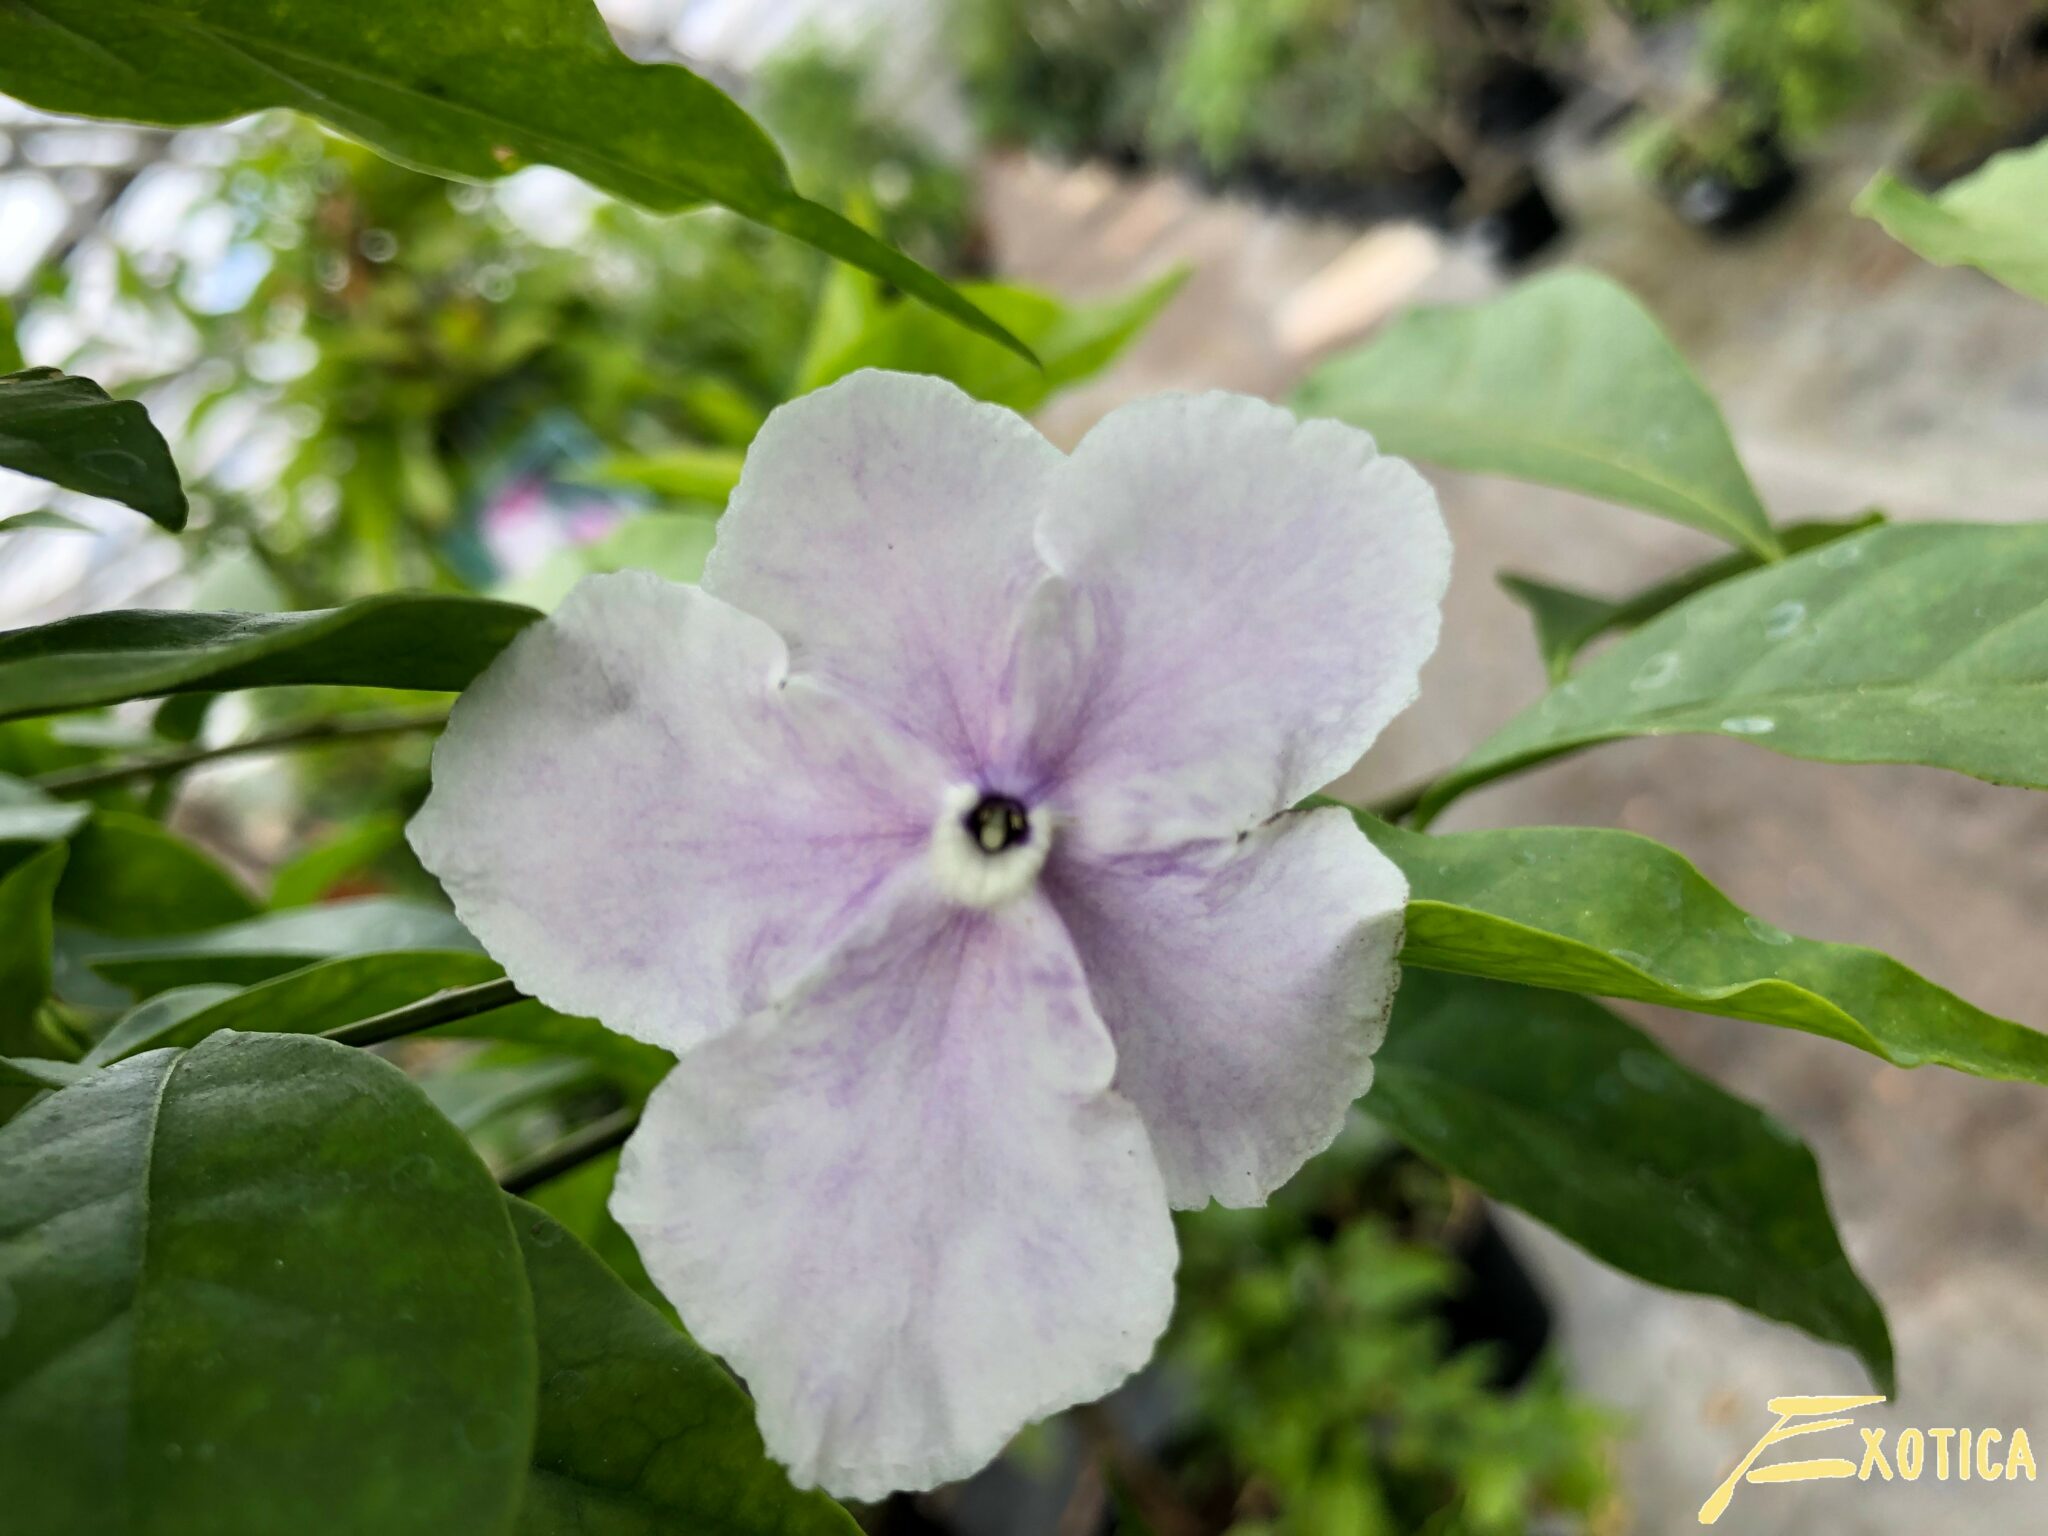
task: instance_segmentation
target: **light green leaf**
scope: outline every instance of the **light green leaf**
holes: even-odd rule
[[[37,530],[93,533],[93,529],[78,520],[50,510],[32,510],[0,518],[0,534]]]
[[[1004,350],[954,328],[934,323],[926,312],[901,303],[882,305],[867,325],[835,351],[810,359],[800,387],[814,389],[864,367],[930,374],[950,380],[972,396],[1028,415],[1053,395],[1100,372],[1149,326],[1185,283],[1187,271],[1178,270],[1133,293],[1108,302],[1070,306],[1045,293],[1015,285],[967,284],[961,290],[1034,348],[1043,366],[1035,369]]]
[[[81,961],[108,980],[146,996],[175,987],[215,982],[247,987],[322,960],[398,950],[476,949],[475,942],[450,913],[425,903],[400,898],[368,897],[269,913],[241,922],[182,936],[127,939],[72,931],[65,936]]]
[[[556,165],[603,189],[662,213],[717,203],[866,270],[983,334],[1008,343],[1003,330],[934,275],[833,211],[798,196],[774,143],[725,93],[677,64],[638,64],[620,52],[590,0],[505,0],[470,8],[375,0],[359,6],[279,5],[267,0],[41,0],[0,8],[0,90],[45,110],[177,126],[223,121],[270,108],[297,109],[409,166],[463,179],[491,180],[532,164]]]
[[[1989,1078],[2048,1083],[2048,1035],[1984,1012],[1874,950],[1795,937],[1734,906],[1679,853],[1631,833],[1599,828],[1521,828],[1432,836],[1396,828],[1360,812],[1359,824],[1411,882],[1402,960],[1407,965],[1650,1003],[1792,1028],[1847,1043],[1900,1066],[1938,1064]]]
[[[673,582],[694,583],[701,577],[703,566],[716,537],[716,517],[693,512],[673,511],[633,516],[592,544],[559,550],[533,571],[506,586],[500,596],[545,611],[552,611],[584,576],[628,569],[649,570]]]
[[[171,532],[184,528],[188,513],[186,499],[167,444],[137,401],[113,401],[97,383],[50,368],[37,368],[0,376],[0,465],[73,491],[118,501],[140,511]],[[8,34],[17,24],[9,10],[0,10],[0,78],[7,76]]]
[[[1876,220],[1893,237],[1937,265],[1972,265],[2027,296],[2048,302],[2048,185],[2048,142],[1999,154],[1978,170],[1930,198],[1883,172],[1859,194],[1854,211]]]
[[[13,867],[0,881],[0,1054],[15,1056],[45,1056],[53,1053],[36,1028],[36,1017],[51,989],[54,933],[52,903],[69,852],[63,842],[53,842]]]
[[[658,453],[639,455],[614,455],[596,461],[565,476],[577,483],[641,489],[673,501],[700,502],[722,509],[739,479],[745,456],[736,450],[687,446]],[[660,521],[662,513],[633,521]]]
[[[539,1056],[520,1046],[493,1046],[456,1065],[427,1074],[418,1081],[431,1102],[449,1121],[475,1140],[495,1119],[542,1105],[571,1090],[590,1091],[601,1083],[590,1064],[573,1058]]]
[[[1561,271],[1520,284],[1498,299],[1469,307],[1416,309],[1396,319],[1372,342],[1318,366],[1293,399],[1303,415],[1337,417],[1370,430],[1384,450],[1460,469],[1535,481],[1649,511],[1711,533],[1770,559],[1780,547],[1715,403],[1648,313],[1620,286],[1588,271]]]
[[[1687,570],[1625,599],[1606,599],[1512,573],[1497,577],[1503,589],[1530,612],[1547,670],[1553,683],[1562,681],[1570,672],[1581,650],[1606,633],[1635,629],[1691,595],[1762,565],[1758,556],[1741,551]],[[1883,514],[1874,512],[1844,521],[1815,521],[1784,526],[1779,531],[1786,553],[1798,553],[1883,523]]]
[[[40,1102],[0,1132],[0,1263],[20,1325],[0,1333],[0,1472],[12,1527],[41,1536],[97,1536],[126,1531],[205,1531],[211,1536],[501,1536],[520,1499],[537,1395],[531,1302],[502,1196],[474,1153],[401,1072],[371,1054],[306,1037],[221,1035],[188,1052],[156,1052],[105,1070]]]
[[[91,805],[56,800],[23,779],[0,773],[0,871],[5,869],[38,846],[71,837],[92,813]]]
[[[34,1092],[71,1086],[90,1075],[92,1068],[84,1064],[32,1057],[0,1057],[0,1089],[27,1089]]]
[[[538,613],[528,608],[481,598],[397,592],[332,609],[280,614],[123,610],[0,633],[0,720],[71,710],[190,690],[314,684],[448,691],[461,690]]]
[[[1414,971],[1405,977],[1364,1108],[1418,1152],[1501,1200],[1520,1207],[1617,1269],[1659,1285],[1726,1299],[1858,1353],[1882,1393],[1894,1391],[1892,1345],[1881,1309],[1844,1254],[1827,1206],[1814,1156],[1789,1129],[1682,1066],[1645,1034],[1584,997]]]
[[[666,1050],[615,1033],[594,1020],[557,1013],[536,1001],[527,1001],[458,1020],[425,1032],[423,1037],[479,1039],[518,1043],[588,1060],[635,1102],[643,1101],[674,1065],[676,1059]]]
[[[341,882],[359,875],[403,843],[403,820],[395,814],[378,814],[352,823],[279,865],[273,877],[269,906],[276,908],[307,905],[323,899]]]
[[[120,811],[100,810],[71,838],[71,856],[56,896],[59,919],[127,939],[188,932],[238,922],[256,915],[261,909],[239,882],[209,856],[149,818]]]
[[[857,1536],[859,1528],[845,1511],[817,1492],[798,1493],[765,1454],[747,1397],[717,1363],[634,1294],[590,1251],[544,1211],[507,1196],[531,1281],[541,1389],[531,1473],[515,1530],[522,1536],[558,1536],[564,1532],[635,1536],[687,1531],[692,1536]]]
[[[1736,736],[1793,756],[1846,763],[1914,763],[1951,769],[1996,783],[2048,788],[2048,525],[1911,524],[1878,527],[1720,584],[1685,601],[1606,651],[1503,728],[1429,790],[1418,810],[1425,822],[1463,792],[1510,772],[1601,741],[1638,736],[1707,733]]]
[[[157,995],[126,1014],[85,1057],[95,1066],[160,1047],[193,1045],[219,1030],[318,1034],[410,1004],[444,990],[478,984],[502,974],[495,963],[476,951],[418,949],[351,955],[319,961],[243,988],[188,986]],[[162,1006],[174,999],[187,999],[211,993],[199,1008]],[[294,909],[314,916],[333,908]]]
[[[13,310],[5,298],[0,298],[0,375],[15,373],[25,369],[25,363],[16,341],[16,318]]]

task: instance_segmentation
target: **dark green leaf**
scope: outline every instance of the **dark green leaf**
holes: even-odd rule
[[[37,4],[0,6],[0,90],[46,110],[178,126],[223,121],[277,106],[300,110],[406,164],[453,177],[488,181],[535,163],[552,164],[658,212],[716,203],[861,267],[982,333],[1007,342],[1003,330],[934,275],[831,210],[798,196],[774,143],[724,92],[678,65],[635,63],[619,51],[590,0],[499,0],[487,7],[420,6],[405,0],[372,0],[365,6],[281,5],[265,0],[37,0]]]
[[[173,532],[185,527],[187,504],[168,446],[137,401],[113,401],[97,383],[46,367],[0,376],[0,465],[73,491],[123,502]],[[0,81],[8,75],[9,33],[19,25],[11,12],[0,8]]]
[[[454,917],[437,907],[408,899],[369,897],[271,913],[245,921],[184,936],[128,939],[72,932],[66,935],[82,962],[109,980],[145,996],[174,987],[210,982],[249,986],[326,959],[399,950],[475,949],[475,943]]]
[[[2023,294],[2048,303],[2048,225],[2041,210],[2048,207],[2048,143],[1996,155],[1981,168],[1931,198],[1882,173],[1858,197],[1854,210],[1877,221],[1888,233],[1933,263],[1974,266]]]
[[[67,846],[55,841],[13,867],[0,881],[0,1054],[15,1056],[47,1056],[53,1052],[36,1027],[36,1018],[51,989],[53,954],[53,899],[67,859]]]
[[[366,871],[403,844],[403,820],[395,814],[370,816],[347,826],[280,865],[273,878],[270,905],[274,908],[308,905],[325,897],[341,883]]]
[[[501,1536],[520,1500],[537,1395],[530,1298],[502,1198],[482,1163],[401,1072],[368,1053],[305,1037],[221,1035],[193,1050],[136,1057],[42,1101],[0,1132],[0,1264],[22,1325],[0,1334],[0,1475],[11,1527],[40,1536],[99,1536],[122,1531],[207,1532],[211,1536]]]
[[[260,907],[234,877],[204,853],[152,820],[125,812],[101,810],[71,838],[71,857],[56,895],[58,918],[116,937],[135,938],[184,933],[238,922],[258,914]]]
[[[516,1529],[522,1536],[663,1536],[672,1531],[704,1536],[857,1536],[858,1528],[845,1512],[821,1494],[796,1492],[781,1469],[766,1459],[748,1399],[720,1366],[619,1281],[594,1254],[542,1210],[507,1196],[531,1280],[540,1361],[541,1394],[532,1469]]]
[[[456,950],[405,950],[329,958],[241,989],[186,987],[151,998],[119,1021],[85,1058],[96,1066],[161,1046],[191,1046],[218,1030],[318,1034],[422,1000],[441,990],[477,984],[500,975],[499,967],[480,952]],[[187,998],[212,992],[199,1008],[158,1007],[173,998]],[[304,909],[313,916],[333,908]]]
[[[1587,271],[1561,271],[1520,284],[1498,299],[1468,307],[1415,309],[1393,321],[1372,342],[1317,367],[1293,399],[1302,414],[1337,417],[1370,430],[1384,450],[1461,469],[1536,481],[1663,515],[1773,558],[1778,542],[1715,403],[1646,311],[1619,285]]]
[[[45,714],[198,689],[317,684],[444,691],[463,689],[537,613],[532,609],[482,598],[402,593],[367,598],[337,609],[279,614],[131,610],[102,613],[0,634],[0,719]]]
[[[0,534],[37,530],[93,533],[93,529],[78,520],[50,510],[33,510],[0,518]]]
[[[1429,790],[1419,810],[1426,821],[1464,791],[1521,768],[1602,741],[1637,736],[1712,733],[1736,736],[1793,756],[1848,763],[1915,763],[1952,769],[1996,783],[2048,788],[2048,713],[2040,707],[2048,681],[2048,525],[1911,524],[1877,527],[1703,591],[1612,647],[1507,725]]]
[[[1645,1002],[1793,1028],[1847,1043],[1900,1066],[1937,1064],[1992,1078],[2048,1083],[2048,1035],[1983,1012],[1875,950],[1795,937],[1734,906],[1681,855],[1646,838],[1613,829],[1523,828],[1432,836],[1399,829],[1360,813],[1360,825],[1410,879],[1403,960],[1408,965]]]
[[[1553,683],[1565,679],[1583,648],[1606,633],[1635,629],[1697,592],[1757,568],[1763,562],[1753,554],[1739,552],[1710,561],[1623,599],[1601,598],[1520,575],[1503,573],[1498,579],[1503,589],[1529,610],[1537,631],[1538,645]],[[1785,526],[1779,531],[1786,553],[1798,553],[1883,523],[1883,514],[1873,512],[1847,521],[1815,521]]]
[[[678,1329],[682,1325],[671,1303],[657,1290],[633,1242],[610,1214],[609,1203],[621,1155],[615,1150],[585,1162],[535,1188],[526,1198],[560,1223],[597,1255],[619,1280]]]
[[[1502,1201],[1517,1205],[1614,1267],[1659,1285],[1721,1297],[1859,1353],[1881,1392],[1894,1391],[1892,1346],[1882,1311],[1841,1250],[1812,1153],[1785,1126],[1683,1067],[1646,1035],[1586,998],[1417,971],[1404,979],[1365,1108],[1413,1148]]]

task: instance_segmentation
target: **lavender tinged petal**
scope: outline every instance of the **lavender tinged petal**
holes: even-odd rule
[[[1042,554],[1067,585],[1041,592],[1030,647],[1060,654],[1019,658],[1041,695],[1037,748],[1077,835],[1101,850],[1138,850],[1245,830],[1346,771],[1416,692],[1419,669],[1435,646],[1451,546],[1430,489],[1405,462],[1378,455],[1368,435],[1327,420],[1298,425],[1282,410],[1245,397],[1213,394],[1152,399],[1112,413],[1079,446],[1038,530]]]
[[[1184,846],[1171,852],[1088,861],[1054,853],[1047,889],[1073,937],[1118,1054],[1117,1088],[1142,1114],[1175,1207],[1257,1205],[1338,1134],[1350,1103],[1367,1090],[1395,988],[1406,884],[1399,870],[1358,833],[1347,813],[1333,810],[1283,815],[1242,839]]]
[[[1115,1056],[1057,916],[1035,894],[994,912],[945,908],[922,895],[879,935],[851,946],[788,1008],[688,1054],[656,1093],[623,1161],[611,1207],[694,1336],[728,1360],[753,1391],[766,1444],[798,1483],[861,1499],[931,1485],[976,1471],[1028,1420],[1108,1391],[1145,1361],[1170,1312],[1175,1248],[1161,1177],[1134,1109],[1109,1089]]]
[[[788,676],[786,648],[766,625],[697,590],[637,572],[585,579],[552,618],[528,628],[461,699],[434,757],[434,790],[408,831],[415,850],[446,887],[462,919],[522,988],[565,1012],[594,1015],[612,1028],[678,1051],[718,1033],[769,1002],[827,951],[893,871],[920,862],[945,774],[932,756],[876,726],[858,708],[812,680]]]
[[[975,778],[1004,705],[998,697],[1019,604],[1045,572],[1033,545],[1033,522],[1065,457],[1015,413],[972,400],[951,384],[929,377],[864,371],[778,408],[756,437],[705,571],[704,588],[760,617],[788,639],[796,670],[829,679],[895,725],[941,751],[961,778]]]

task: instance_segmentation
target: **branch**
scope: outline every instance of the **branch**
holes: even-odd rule
[[[55,793],[81,790],[176,772],[218,759],[345,740],[363,740],[441,728],[448,719],[446,710],[428,713],[364,714],[326,719],[214,747],[197,747],[109,765],[94,765],[42,775],[35,782],[38,788]]]
[[[527,1000],[508,977],[466,987],[444,990],[412,1004],[326,1031],[322,1037],[345,1045],[366,1047],[494,1010]]]
[[[628,1107],[589,1123],[548,1147],[506,1168],[498,1182],[507,1193],[523,1194],[623,1144],[640,1120],[640,1110]]]

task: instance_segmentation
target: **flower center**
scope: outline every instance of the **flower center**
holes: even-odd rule
[[[931,851],[933,873],[942,892],[957,903],[979,908],[991,908],[1017,898],[1031,887],[1044,865],[1051,838],[1050,822],[1042,808],[1036,809],[1011,796],[965,785],[950,789],[932,828]]]

